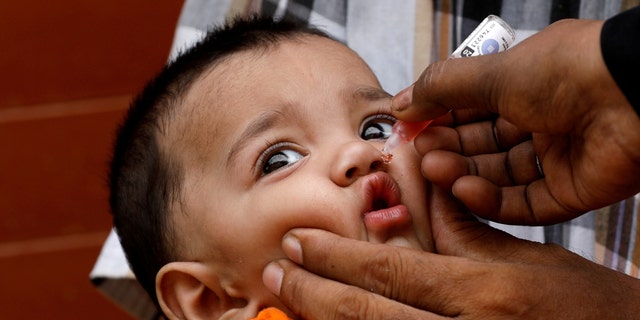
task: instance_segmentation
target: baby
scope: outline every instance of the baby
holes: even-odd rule
[[[115,227],[132,268],[137,278],[168,318],[183,319],[204,318],[249,319],[268,306],[278,307],[293,316],[262,283],[262,270],[268,262],[285,257],[280,245],[283,235],[292,228],[303,227],[324,229],[344,237],[433,251],[427,199],[428,186],[420,172],[420,157],[411,144],[395,149],[392,163],[383,164],[381,149],[395,121],[390,114],[390,95],[382,89],[376,77],[363,60],[352,50],[315,29],[288,22],[253,17],[237,20],[211,32],[202,41],[165,67],[134,102],[117,136],[110,175],[111,203]]]

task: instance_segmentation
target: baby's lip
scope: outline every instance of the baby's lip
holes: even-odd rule
[[[364,209],[361,217],[367,232],[367,241],[375,243],[386,243],[406,247],[412,247],[409,234],[413,232],[411,226],[411,215],[408,208],[400,202],[401,197],[400,188],[396,182],[390,175],[385,172],[379,171],[362,177],[362,190],[364,194]]]
[[[363,186],[365,203],[367,206],[362,214],[362,218],[368,233],[369,241],[378,242],[386,242],[389,238],[393,236],[394,230],[404,227],[410,224],[411,218],[408,208],[400,203],[400,190],[395,180],[386,173],[382,172],[378,172],[364,177]]]
[[[384,172],[375,172],[375,173],[362,177],[364,200],[365,208],[363,211],[363,217],[373,211],[389,208],[400,204],[400,190],[396,182],[391,176]]]

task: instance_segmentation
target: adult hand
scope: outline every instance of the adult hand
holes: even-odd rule
[[[517,319],[633,319],[640,313],[640,281],[584,259],[556,245],[546,245],[521,240],[476,221],[473,217],[462,212],[452,200],[439,192],[431,201],[431,215],[437,254],[380,244],[345,239],[321,230],[299,229],[290,231],[283,241],[283,247],[288,257],[309,271],[303,269],[287,260],[281,260],[270,264],[263,275],[264,282],[291,310],[304,319]]]
[[[457,198],[478,215],[498,222],[539,225],[553,223],[573,218],[586,211],[598,208],[628,197],[640,191],[640,119],[617,86],[603,61],[599,37],[603,21],[565,20],[554,24],[503,53],[478,57],[447,60],[430,65],[415,84],[399,93],[393,100],[394,114],[400,119],[410,121],[430,119],[455,109],[447,118],[470,118],[481,110],[500,115],[494,122],[478,123],[474,126],[456,127],[456,133],[439,131],[450,143],[428,141],[429,128],[415,143],[420,152],[430,151],[435,143],[444,149],[426,153],[422,169],[429,180],[444,186],[450,186]],[[536,156],[544,173],[544,178],[536,173]]]

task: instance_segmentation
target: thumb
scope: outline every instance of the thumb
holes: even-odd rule
[[[470,213],[447,192],[434,186],[430,201],[430,216],[435,244],[437,253],[454,256],[463,257],[484,261],[493,261],[497,260],[510,261],[521,260],[524,256],[535,243],[517,238],[509,234],[479,221]]]
[[[392,107],[393,115],[403,121],[423,121],[433,119],[453,109],[478,108],[497,113],[497,99],[491,99],[497,98],[493,93],[497,80],[501,78],[495,65],[500,62],[502,53],[489,55],[446,60],[433,63],[427,67],[414,84],[398,93],[392,100]]]

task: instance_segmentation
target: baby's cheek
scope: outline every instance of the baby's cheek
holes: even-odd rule
[[[400,186],[402,201],[408,207],[412,217],[415,232],[419,239],[421,245],[424,250],[430,251],[434,250],[431,227],[429,219],[429,209],[428,202],[429,182],[422,176],[421,167],[422,156],[412,147],[411,150],[402,155],[403,163],[396,162],[397,167],[393,168],[394,172],[392,174]],[[399,157],[393,161],[400,159]]]
[[[397,156],[389,167],[389,171],[400,185],[401,189],[406,189],[402,187],[405,183],[411,186],[411,189],[417,188],[424,189],[424,186],[427,181],[423,176],[421,167],[422,157],[411,145],[411,148],[407,147],[404,153]]]
[[[281,222],[283,235],[290,230],[296,228],[312,228],[324,230],[345,237],[355,239],[365,239],[365,230],[362,218],[362,208],[360,208],[362,200],[353,190],[341,188],[334,185],[324,185],[318,184],[314,190],[305,190],[305,195],[304,199],[292,199],[289,203],[289,211]]]

